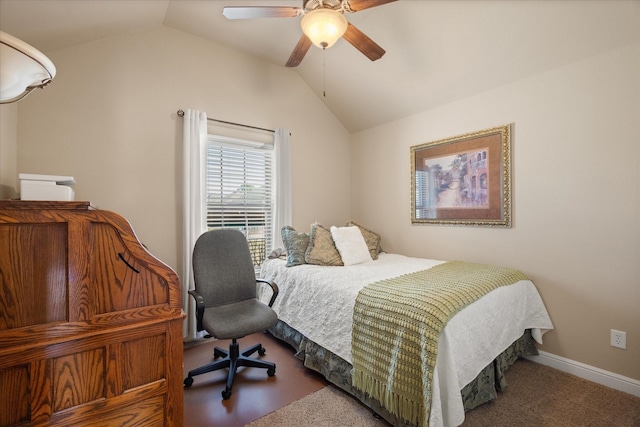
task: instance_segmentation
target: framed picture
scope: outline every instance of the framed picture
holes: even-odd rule
[[[411,147],[411,219],[413,224],[442,224],[476,226],[503,227],[511,227],[511,193],[510,124],[418,145]]]

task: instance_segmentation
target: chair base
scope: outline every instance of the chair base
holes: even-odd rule
[[[275,375],[276,366],[275,363],[248,357],[256,352],[261,356],[265,355],[265,350],[261,344],[254,345],[240,352],[239,345],[236,339],[233,339],[228,351],[218,347],[214,347],[214,359],[223,358],[219,360],[215,360],[201,367],[189,371],[188,375],[184,380],[184,387],[190,387],[193,383],[193,377],[202,374],[226,368],[228,368],[228,373],[226,387],[222,394],[224,400],[229,399],[232,393],[232,389],[233,381],[237,370],[240,366],[263,368],[267,369],[267,375],[270,377]]]

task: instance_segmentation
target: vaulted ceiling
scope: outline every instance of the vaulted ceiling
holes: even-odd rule
[[[325,51],[312,46],[302,62],[295,70],[350,131],[354,132],[441,105],[623,46],[640,41],[640,1],[563,1],[523,0],[503,1],[461,0],[435,1],[402,0],[347,15],[348,20],[386,50],[386,55],[373,63],[343,39]],[[196,35],[250,54],[274,64],[284,65],[301,35],[300,18],[269,18],[228,21],[222,14],[222,7],[234,5],[302,6],[302,0],[227,0],[205,1],[173,0],[0,0],[0,29],[27,42],[45,53],[78,44],[118,34],[163,25]]]

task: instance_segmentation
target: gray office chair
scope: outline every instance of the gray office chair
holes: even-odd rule
[[[268,377],[275,375],[276,364],[248,357],[257,351],[261,357],[266,353],[261,343],[240,351],[237,339],[250,334],[266,330],[277,322],[277,314],[270,308],[278,294],[278,288],[274,283],[256,278],[247,239],[240,231],[231,229],[207,231],[199,237],[195,245],[192,258],[195,283],[195,290],[188,291],[196,300],[197,331],[205,330],[215,338],[232,340],[228,351],[218,347],[214,348],[214,361],[199,368],[190,371],[184,381],[185,388],[192,385],[194,376],[228,367],[228,374],[226,387],[222,394],[223,399],[228,399],[232,393],[232,386],[236,371],[239,366],[266,368]],[[272,287],[272,296],[268,306],[256,299],[258,282],[265,283]]]

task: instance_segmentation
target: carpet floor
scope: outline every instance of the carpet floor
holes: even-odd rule
[[[495,400],[467,413],[463,427],[609,427],[640,427],[640,398],[587,381],[580,378],[537,363],[520,359],[507,372],[508,387]],[[386,422],[373,417],[371,411],[349,395],[332,386],[327,386],[286,406],[249,423],[247,427],[347,426],[351,427],[388,426]]]

